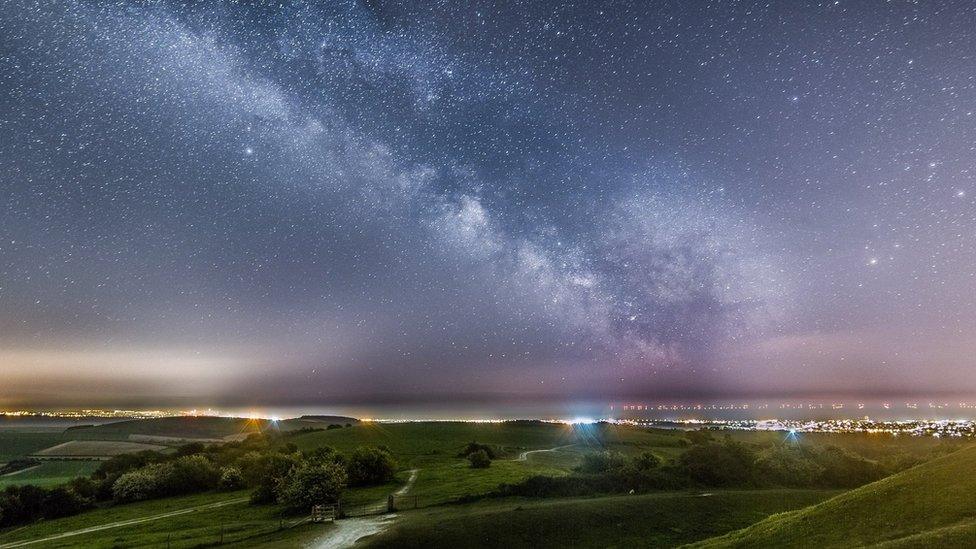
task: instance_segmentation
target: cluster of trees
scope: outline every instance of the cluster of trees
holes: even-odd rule
[[[29,523],[41,518],[50,519],[73,515],[91,506],[93,502],[80,496],[69,487],[59,487],[51,489],[47,489],[31,485],[9,486],[0,493],[0,527],[5,527]]]
[[[311,505],[338,500],[346,487],[380,484],[393,480],[397,465],[387,448],[358,448],[347,456],[325,447],[302,453],[293,443],[281,444],[267,436],[255,435],[243,441],[209,445],[194,443],[182,446],[173,454],[164,454],[150,451],[117,456],[105,462],[89,477],[78,477],[62,487],[45,489],[30,485],[9,487],[0,493],[0,527],[29,523],[41,518],[53,518],[72,515],[96,505],[130,502],[218,489],[225,490],[253,489],[252,503],[279,503],[288,509],[307,510]]]
[[[707,433],[690,433],[688,448],[674,461],[665,463],[658,456],[648,452],[632,457],[609,451],[586,454],[573,475],[558,477],[535,476],[517,484],[500,486],[496,495],[512,495],[532,497],[561,497],[587,495],[597,493],[618,493],[703,487],[787,487],[851,488],[875,481],[903,468],[906,464],[891,464],[872,461],[834,446],[815,446],[794,444],[760,445],[737,442],[729,438],[716,440]]]
[[[493,447],[489,445],[476,443],[472,441],[467,444],[458,455],[457,457],[466,458],[472,468],[487,468],[491,466],[491,461],[497,457],[497,453]]]

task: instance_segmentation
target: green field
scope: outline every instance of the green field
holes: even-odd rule
[[[359,446],[388,446],[400,465],[396,483],[346,491],[343,500],[348,509],[379,503],[404,483],[414,468],[418,474],[403,507],[394,526],[367,541],[374,547],[673,546],[705,540],[711,546],[842,546],[883,543],[894,546],[936,546],[976,542],[976,494],[966,476],[976,465],[976,448],[935,459],[913,469],[831,499],[838,491],[789,489],[717,490],[707,494],[681,491],[569,499],[475,499],[495,491],[500,483],[515,483],[534,475],[569,475],[585,452],[608,449],[629,455],[652,452],[667,462],[684,452],[688,444],[683,432],[619,425],[570,425],[538,422],[474,423],[432,423],[363,424],[348,428],[293,433],[276,440],[278,445],[294,444],[304,451],[327,445],[346,455]],[[276,506],[252,506],[243,500],[226,505],[46,542],[40,547],[146,547],[153,546],[194,547],[223,543],[241,547],[300,547],[323,535],[332,526],[304,524],[278,530],[299,517],[282,518]],[[202,494],[107,507],[0,533],[0,543],[39,538],[116,521],[137,519],[246,497],[248,492]],[[835,444],[882,460],[898,455],[929,457],[955,448],[933,439],[863,435],[804,435],[804,444]],[[181,437],[212,436],[238,428],[248,420],[184,422],[152,420],[146,425],[116,423],[98,431],[117,440],[139,433]],[[51,486],[90,471],[90,462],[49,462],[14,479]],[[498,456],[487,469],[473,469],[457,454],[471,440],[491,446]],[[52,441],[50,432],[34,437],[17,434],[18,451],[31,452]],[[731,432],[732,437],[751,442],[777,441],[782,433]],[[523,457],[522,452],[555,449]]]
[[[388,531],[369,539],[365,546],[373,548],[558,547],[670,547],[712,536],[751,524],[771,514],[803,507],[830,497],[836,491],[796,490],[758,490],[754,491],[723,491],[707,495],[687,493],[659,493],[639,495],[541,501],[521,500],[495,501],[402,513],[398,521]]]
[[[403,468],[419,468],[420,472],[411,494],[416,496],[421,506],[435,505],[455,500],[460,497],[484,494],[494,490],[501,483],[514,483],[534,475],[567,475],[578,462],[582,452],[609,448],[627,454],[652,451],[666,458],[680,451],[681,433],[674,431],[656,432],[629,426],[601,425],[578,426],[536,422],[492,423],[437,423],[363,424],[352,428],[301,434],[288,439],[304,450],[326,445],[345,453],[359,446],[388,446]],[[470,441],[493,445],[501,455],[487,470],[470,469],[466,460],[457,457],[457,453]],[[520,453],[529,450],[549,449],[568,445],[558,451],[532,454],[524,461],[517,460]]]
[[[330,423],[314,417],[306,419],[297,418],[278,421],[258,419],[199,416],[183,416],[135,420],[128,420],[94,426],[71,427],[65,431],[65,438],[80,440],[129,440],[132,435],[140,435],[152,437],[169,437],[175,439],[190,439],[221,440],[231,437],[242,437],[254,433],[276,431],[287,432],[304,428],[325,429]],[[353,418],[333,418],[337,420],[343,419],[355,422]]]
[[[78,476],[89,476],[98,466],[98,462],[78,460],[62,461],[51,460],[41,462],[38,466],[9,475],[0,476],[0,488],[13,485],[32,484],[45,487],[50,487],[63,484]]]
[[[50,457],[62,457],[67,458],[88,457],[107,458],[118,455],[143,451],[163,451],[168,450],[166,446],[123,441],[78,440],[71,440],[36,452],[32,455]]]
[[[976,468],[976,445],[929,462],[903,472],[843,494],[820,504],[798,511],[771,517],[743,530],[702,543],[699,547],[844,547],[882,544],[894,547],[920,547],[971,546],[976,539],[976,481],[972,473]]]
[[[37,432],[17,429],[19,430],[0,430],[0,463],[24,457],[38,451],[58,444],[68,440],[60,431],[54,431],[46,430]]]

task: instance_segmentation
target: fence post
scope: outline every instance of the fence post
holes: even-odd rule
[[[389,494],[391,495],[388,495],[387,504],[387,512],[391,513],[395,512],[395,499],[393,494]]]

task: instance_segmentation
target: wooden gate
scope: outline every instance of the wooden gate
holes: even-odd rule
[[[311,513],[311,518],[312,522],[333,522],[336,518],[336,505],[313,505]]]

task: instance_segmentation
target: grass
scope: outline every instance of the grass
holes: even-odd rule
[[[708,496],[686,493],[659,493],[639,495],[556,500],[504,500],[404,512],[389,530],[367,540],[366,547],[374,548],[557,547],[670,547],[694,541],[742,527],[772,514],[813,504],[834,495],[836,491],[798,490],[719,491]]]
[[[77,460],[61,461],[42,461],[38,466],[12,475],[7,475],[0,477],[0,489],[14,485],[32,484],[44,487],[51,487],[66,483],[76,477],[90,475],[98,466],[99,462]]]
[[[893,547],[969,545],[976,537],[976,480],[971,474],[976,468],[976,445],[928,462],[903,472],[851,491],[817,505],[798,511],[771,517],[743,530],[703,542],[699,547],[844,547],[882,544]]]
[[[123,454],[132,453],[148,450],[155,451],[168,450],[166,446],[124,441],[71,440],[36,452],[36,455],[40,455],[52,457],[102,457],[106,458]]]
[[[170,547],[175,548],[215,545],[222,539],[223,543],[243,547],[263,546],[272,547],[290,546],[287,540],[307,540],[322,535],[330,524],[298,524],[304,516],[282,515],[280,506],[252,505],[245,501],[220,507],[68,537],[41,543],[32,546],[48,548],[63,547]],[[227,493],[208,493],[189,496],[167,498],[91,510],[75,516],[40,522],[31,526],[0,532],[0,544],[37,539],[99,525],[148,517],[174,511],[244,498],[250,495],[249,490]],[[380,501],[400,486],[409,475],[403,473],[397,481],[386,485],[349,489],[343,499],[348,506]]]
[[[609,449],[631,455],[649,451],[669,460],[685,450],[683,432],[601,424],[576,426],[535,422],[491,424],[433,422],[394,424],[367,423],[347,428],[299,433],[283,438],[280,443],[293,443],[304,450],[328,445],[345,454],[360,446],[387,446],[401,465],[396,483],[347,491],[343,504],[353,506],[381,501],[409,478],[408,469],[420,469],[411,492],[421,509],[403,511],[394,528],[370,541],[376,546],[427,547],[506,546],[647,546],[689,543],[736,530],[773,514],[814,504],[838,492],[806,490],[721,491],[705,497],[679,492],[577,499],[521,500],[493,499],[457,505],[457,498],[491,492],[501,483],[514,483],[533,475],[567,475],[586,451]],[[976,452],[967,451],[929,463],[871,486],[873,491],[898,478],[893,489],[862,501],[844,499],[865,491],[866,487],[803,510],[771,517],[752,528],[708,542],[728,546],[783,546],[811,540],[810,546],[852,545],[851,531],[864,532],[864,543],[887,543],[893,546],[930,546],[975,539],[976,490],[958,491],[943,503],[939,500],[949,481],[973,488],[961,480],[976,464]],[[190,547],[216,544],[223,533],[224,543],[250,547],[297,546],[321,535],[325,525],[304,525],[278,532],[281,519],[277,508],[237,504],[73,537],[44,546],[129,547],[155,546]],[[74,517],[44,522],[0,534],[0,543],[22,539],[34,539],[54,533],[220,501],[242,495],[210,493],[93,510]],[[168,418],[140,425],[123,422],[95,428],[101,435],[120,440],[132,434],[163,436],[213,438],[232,430],[248,429],[246,420],[219,418]],[[946,449],[936,441],[861,436],[803,436],[806,444],[835,444],[878,457],[899,453],[922,456]],[[457,454],[470,440],[491,445],[499,454],[488,469],[473,469]],[[756,442],[778,439],[781,433],[733,433],[734,437]],[[33,448],[50,438],[20,436],[17,449]],[[38,483],[62,473],[68,480],[75,473],[37,470]],[[517,459],[521,452],[572,445],[559,451],[534,453],[523,461]],[[898,515],[885,507],[893,504],[907,511]],[[960,506],[958,513],[945,506]],[[57,467],[58,461],[43,466]]]
[[[30,432],[19,430],[0,430],[0,463],[23,457],[43,449],[58,444],[68,439],[59,431]]]
[[[181,438],[220,439],[229,436],[259,432],[272,426],[271,420],[254,420],[242,418],[208,417],[191,417],[187,416],[122,421],[95,426],[86,426],[69,428],[65,432],[66,438],[85,440],[127,440],[131,434]]]
[[[501,483],[514,483],[534,475],[567,475],[579,461],[581,452],[609,448],[629,454],[652,450],[666,458],[678,450],[681,433],[673,431],[653,431],[627,426],[604,425],[596,426],[579,426],[534,422],[480,423],[429,422],[425,423],[382,424],[366,423],[349,428],[303,434],[288,438],[303,450],[328,445],[341,452],[349,452],[359,446],[388,446],[403,469],[416,468],[421,470],[410,494],[417,497],[420,506],[434,505],[454,500],[461,496],[482,494],[492,491]],[[502,455],[487,469],[471,469],[465,459],[457,457],[458,452],[470,441],[491,445]],[[567,445],[574,445],[559,451],[533,454],[525,461],[515,460],[522,451],[553,448]]]

